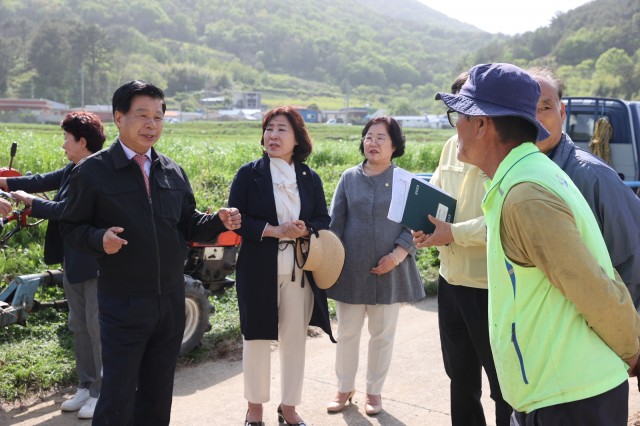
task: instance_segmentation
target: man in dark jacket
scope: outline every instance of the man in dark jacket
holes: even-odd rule
[[[604,238],[613,265],[625,283],[632,297],[636,310],[640,310],[640,199],[634,193],[620,178],[616,171],[598,157],[577,147],[563,130],[563,124],[566,120],[565,107],[561,100],[563,94],[564,84],[549,67],[536,67],[527,71],[540,84],[541,92],[536,117],[550,133],[549,138],[536,143],[539,149],[555,162],[569,176],[585,198],[594,214]]]
[[[48,173],[8,178],[0,178],[0,188],[11,191],[14,198],[31,207],[33,217],[48,219],[48,224],[45,236],[44,255],[45,263],[49,265],[64,263],[63,285],[69,308],[68,325],[74,336],[74,350],[78,380],[77,392],[72,398],[63,402],[61,407],[63,411],[78,411],[78,418],[92,418],[101,388],[101,368],[102,368],[97,296],[97,261],[94,257],[73,249],[68,244],[64,244],[58,228],[58,221],[64,209],[71,171],[77,162],[102,149],[106,136],[100,118],[91,112],[75,111],[66,115],[61,124],[64,134],[64,142],[62,146],[70,162],[64,168]],[[32,194],[53,190],[58,190],[52,200],[40,198]]]
[[[161,136],[166,106],[162,90],[146,82],[138,80],[123,84],[113,95],[113,116],[120,135],[110,147],[80,162],[72,172],[68,201],[61,219],[61,232],[73,247],[99,258],[98,297],[104,369],[102,390],[93,419],[93,425],[169,425],[174,372],[183,334],[185,317],[183,268],[186,255],[187,241],[209,241],[226,229],[234,230],[240,226],[240,215],[237,209],[222,208],[216,215],[207,215],[196,210],[194,196],[185,172],[172,160],[154,150],[153,146]]]

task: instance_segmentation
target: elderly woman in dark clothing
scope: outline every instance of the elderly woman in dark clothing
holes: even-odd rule
[[[48,265],[64,263],[63,285],[69,308],[68,325],[74,336],[76,367],[78,378],[78,387],[74,396],[61,404],[62,411],[78,411],[78,417],[84,419],[92,419],[102,385],[102,359],[98,311],[97,288],[98,263],[95,257],[82,253],[63,242],[58,226],[68,196],[71,172],[76,164],[90,155],[101,150],[106,139],[104,128],[100,118],[93,113],[82,111],[72,111],[67,114],[60,124],[65,136],[62,146],[69,161],[65,167],[52,172],[11,178],[0,178],[0,188],[12,191],[13,197],[32,208],[32,217],[49,219],[45,237],[44,260]],[[58,190],[52,200],[40,198],[33,193]]]
[[[309,237],[309,228],[317,230],[329,228],[329,219],[321,178],[304,163],[312,150],[312,143],[301,115],[292,107],[285,106],[269,111],[263,118],[262,157],[241,167],[235,177],[230,190],[229,206],[238,208],[243,218],[242,226],[237,232],[243,239],[237,264],[236,281],[243,345],[244,396],[249,401],[245,425],[262,426],[262,404],[270,400],[270,342],[279,339],[281,370],[281,404],[278,410],[279,423],[305,425],[294,407],[301,402],[307,328],[309,324],[322,327],[332,338],[325,292],[317,287],[310,273],[303,273],[294,260],[294,242],[298,237]]]
[[[331,205],[331,229],[344,241],[346,256],[345,265],[338,283],[327,291],[329,297],[336,300],[336,312],[338,321],[336,361],[335,368],[338,381],[338,391],[334,399],[326,406],[329,412],[342,411],[355,392],[355,378],[358,366],[360,338],[365,316],[368,317],[369,338],[365,412],[369,415],[378,414],[382,408],[381,392],[390,364],[400,303],[416,301],[425,295],[414,257],[415,251],[410,230],[386,218],[391,199],[394,164],[391,159],[404,155],[405,139],[399,125],[393,118],[384,116],[372,119],[364,127],[359,148],[365,159],[362,163],[345,171],[340,178]]]

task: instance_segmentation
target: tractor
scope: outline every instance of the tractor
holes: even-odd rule
[[[214,313],[214,308],[209,299],[209,295],[221,294],[236,282],[227,277],[234,272],[241,239],[237,234],[231,231],[222,232],[214,241],[203,243],[189,242],[187,256],[184,263],[185,301],[185,330],[179,355],[186,355],[199,345],[205,332],[211,329],[210,315]],[[46,307],[52,307],[56,309],[69,309],[65,300],[50,302],[41,302],[35,299],[37,289],[42,286],[56,286],[62,288],[62,269],[58,269],[15,277],[6,288],[0,290],[0,327],[16,324],[26,325],[28,316],[33,312]],[[35,220],[31,218],[31,208],[16,208],[5,218],[0,221],[0,248],[5,247],[13,236],[22,229],[38,225],[44,220]],[[18,145],[14,142],[11,147],[11,159],[8,167],[0,168],[0,177],[17,177],[23,175],[11,167]],[[12,198],[10,194],[0,190],[0,196],[8,199]]]

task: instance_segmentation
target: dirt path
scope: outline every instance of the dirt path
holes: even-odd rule
[[[437,323],[437,307],[435,298],[428,298],[414,305],[403,306],[400,313],[392,364],[383,393],[383,412],[374,418],[364,415],[364,398],[367,333],[365,324],[360,354],[360,367],[356,382],[357,392],[352,404],[339,414],[331,415],[326,413],[325,406],[336,390],[333,366],[335,347],[325,335],[308,339],[303,399],[297,410],[309,425],[392,426],[440,426],[450,424],[448,382],[442,363]],[[176,374],[171,426],[228,425],[241,424],[246,408],[243,391],[241,352],[237,347],[223,359],[180,368]],[[89,426],[91,421],[77,419],[76,413],[62,413],[59,408],[61,403],[73,390],[68,388],[67,393],[55,393],[25,403],[19,407],[4,407],[0,412],[0,426],[27,426],[38,425],[61,426]],[[280,367],[277,347],[273,348],[271,368],[272,384],[271,401],[266,404],[264,421],[269,425],[276,425],[276,408],[279,402],[279,387]],[[631,414],[629,425],[640,426],[640,396],[635,379],[631,379],[629,405]],[[494,407],[486,391],[481,397],[489,425],[494,424]],[[489,390],[486,377],[483,388]]]

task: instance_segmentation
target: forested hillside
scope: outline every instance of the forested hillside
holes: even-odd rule
[[[479,63],[497,61],[512,62],[519,65],[536,64],[547,64],[553,66],[566,82],[566,96],[589,95],[620,97],[627,99],[640,99],[640,0],[595,0],[567,13],[556,16],[550,26],[500,41],[495,42],[469,56],[465,63]]]
[[[308,0],[1,0],[0,9],[0,97],[45,98],[74,105],[109,103],[113,90],[127,79],[144,78],[166,89],[171,108],[194,110],[203,94],[228,96],[238,90],[261,90],[265,103],[294,102],[303,105],[315,104],[322,109],[342,107],[349,98],[351,107],[367,105],[401,115],[427,112],[434,108],[433,93],[447,89],[454,75],[478,62],[509,61],[522,65],[548,63],[558,67],[562,76],[568,79],[570,94],[593,94],[635,97],[639,92],[640,4],[637,0],[597,0],[555,18],[550,27],[514,37],[494,36],[449,18],[413,0]]]
[[[347,94],[360,101],[382,105],[418,92],[424,97],[447,84],[452,70],[460,68],[458,53],[470,52],[486,44],[491,36],[439,14],[414,0],[397,0],[393,6],[395,17],[390,17],[390,3],[362,0],[180,0],[3,0],[0,4],[0,54],[6,59],[0,66],[0,95],[47,98],[78,105],[81,101],[81,74],[85,75],[83,104],[105,103],[116,86],[127,78],[145,78],[165,88],[168,95],[187,101],[187,97],[178,93],[205,90],[224,93],[232,89],[261,90],[312,102],[318,96],[342,98]],[[418,10],[427,20],[433,13],[432,22],[416,22],[397,14],[403,11]]]

